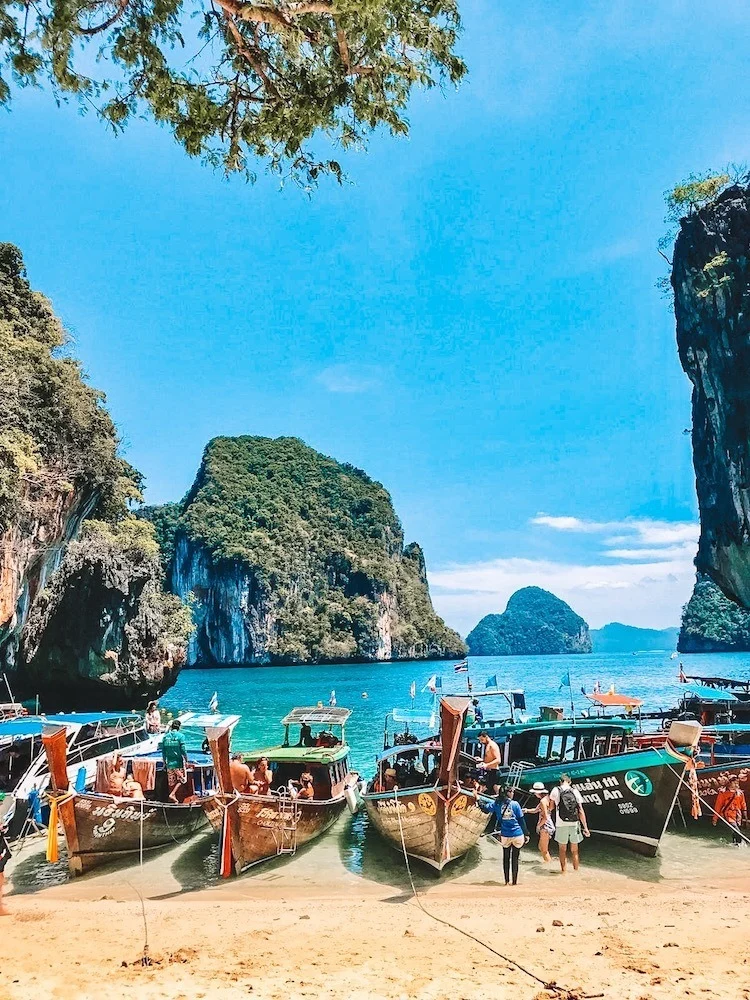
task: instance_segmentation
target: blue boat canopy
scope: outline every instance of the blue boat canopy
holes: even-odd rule
[[[23,716],[0,722],[0,739],[7,738],[24,738],[41,736],[44,726],[49,724],[71,726],[80,726],[122,722],[135,723],[141,721],[141,716],[136,713],[63,713],[38,716]]]
[[[728,691],[724,690],[720,690],[710,687],[702,685],[696,685],[691,683],[681,689],[685,694],[697,698],[703,701],[722,702],[729,702],[738,700],[735,695]]]
[[[704,733],[709,735],[716,734],[737,733],[750,734],[750,723],[729,723],[713,725],[704,728]]]

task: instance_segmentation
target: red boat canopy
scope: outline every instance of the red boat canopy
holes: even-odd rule
[[[586,694],[587,698],[594,703],[604,707],[621,707],[632,708],[639,707],[644,703],[641,699],[625,695],[613,693],[602,693],[598,694]]]

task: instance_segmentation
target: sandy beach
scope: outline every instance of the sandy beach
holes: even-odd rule
[[[460,930],[438,923],[419,909],[403,876],[376,881],[331,864],[332,847],[321,844],[289,861],[260,869],[253,875],[188,892],[175,879],[178,863],[164,864],[164,856],[83,879],[42,888],[28,880],[34,860],[16,862],[19,886],[7,899],[11,915],[2,921],[3,958],[0,1000],[23,1000],[41,994],[58,998],[155,997],[173,1000],[251,996],[263,1000],[302,997],[408,1000],[479,1000],[485,998],[605,997],[626,1000],[672,1000],[676,997],[750,998],[750,943],[746,935],[750,914],[750,879],[742,852],[741,876],[728,877],[729,865],[717,864],[706,879],[676,877],[668,859],[655,880],[653,863],[610,875],[598,864],[561,876],[553,865],[546,871],[530,851],[523,860],[519,887],[501,886],[495,846],[484,846],[482,861],[451,880],[419,880],[424,907]],[[542,984],[459,932],[470,932],[539,977]],[[144,910],[152,965],[144,968]],[[552,981],[572,994],[543,988]]]

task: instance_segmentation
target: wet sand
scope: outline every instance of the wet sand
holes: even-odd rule
[[[153,997],[174,1000],[246,996],[270,1000],[303,997],[410,1000],[473,1000],[565,996],[542,987],[551,981],[582,995],[633,1000],[672,1000],[676,997],[750,998],[750,850],[734,849],[717,840],[669,835],[660,858],[647,860],[587,844],[583,870],[560,875],[557,865],[543,866],[533,850],[524,850],[519,887],[502,887],[499,847],[488,841],[442,880],[419,868],[415,873],[424,907],[460,930],[437,923],[418,908],[398,857],[344,826],[297,856],[261,866],[246,877],[215,881],[215,848],[210,837],[147,859],[144,866],[119,866],[72,882],[65,879],[63,866],[44,866],[38,845],[28,845],[10,868],[15,890],[7,901],[13,915],[1,920],[3,949],[0,1000],[22,1000],[42,994],[58,998]],[[541,984],[459,932],[470,932],[537,975]],[[144,909],[152,966],[143,967]]]

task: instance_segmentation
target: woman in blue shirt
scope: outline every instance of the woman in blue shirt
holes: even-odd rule
[[[529,840],[523,809],[514,799],[514,788],[505,786],[494,802],[488,804],[479,802],[480,808],[485,812],[494,814],[500,825],[500,839],[503,850],[503,865],[505,884],[517,884],[520,850]]]

